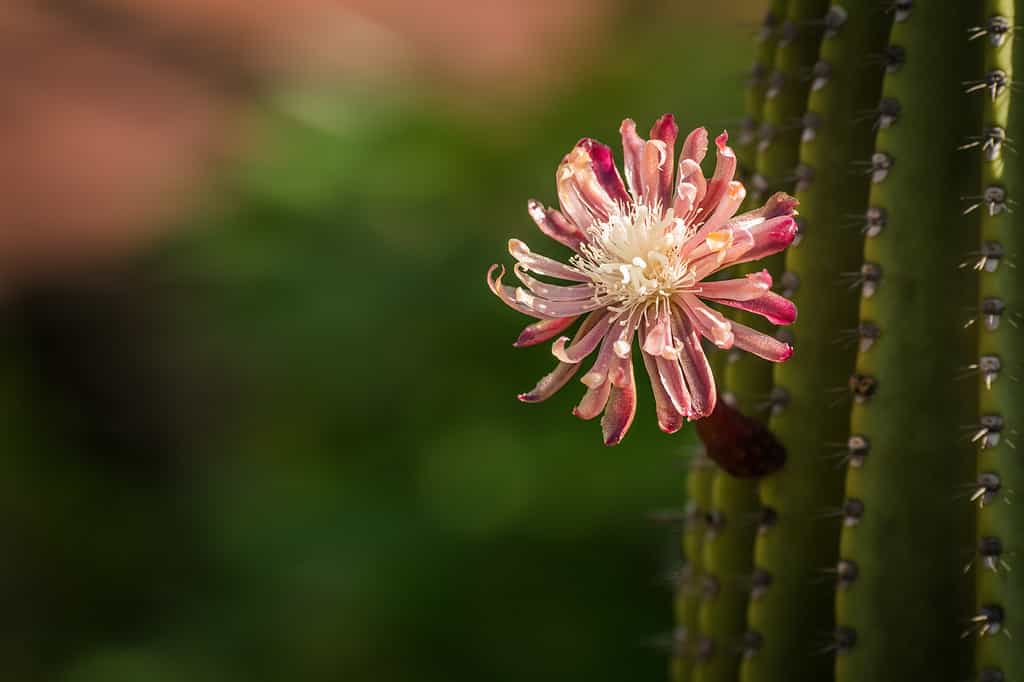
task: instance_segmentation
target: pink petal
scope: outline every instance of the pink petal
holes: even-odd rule
[[[567,348],[568,337],[561,337],[555,341],[552,347],[552,354],[562,362],[567,363],[579,363],[595,350],[609,331],[609,313],[603,311],[592,313],[588,320],[594,318],[590,330],[578,335]]]
[[[695,129],[689,133],[684,142],[680,154],[680,163],[686,159],[694,160],[698,165],[704,158],[709,145],[708,141],[709,137],[706,129],[702,127]]]
[[[591,284],[582,284],[570,286],[564,286],[548,284],[530,276],[521,264],[517,263],[514,267],[514,272],[518,278],[532,293],[551,301],[579,301],[593,298],[595,294],[595,287]]]
[[[658,366],[658,359],[643,351],[641,355],[649,376],[656,407],[656,412],[659,428],[666,433],[674,433],[680,429],[684,422],[684,415],[677,410],[662,381]]]
[[[592,170],[598,183],[610,199],[620,205],[630,204],[631,200],[615,162],[611,149],[606,145],[587,139],[588,147],[592,163]]]
[[[697,280],[702,280],[715,272],[735,264],[758,260],[783,250],[791,244],[797,233],[797,227],[794,219],[790,216],[780,216],[749,226],[736,227],[731,222],[721,230],[708,236],[703,243],[695,246],[689,255]],[[728,237],[729,244],[720,250],[712,246],[710,236],[723,235]]]
[[[577,406],[573,408],[573,415],[585,420],[589,420],[598,416],[604,410],[610,395],[612,387],[611,382],[606,381],[601,384],[586,391],[583,398]]]
[[[672,350],[672,332],[670,324],[670,315],[668,306],[663,306],[656,315],[649,316],[644,325],[644,339],[642,343],[642,351],[654,356],[663,356],[667,350]]]
[[[527,347],[535,345],[554,337],[572,325],[579,318],[575,317],[566,317],[562,318],[545,319],[527,326],[523,330],[513,345],[515,347]]]
[[[790,325],[797,319],[797,308],[789,299],[773,292],[767,292],[758,298],[747,300],[734,300],[723,298],[712,298],[718,303],[739,309],[759,314],[773,324],[780,325]]]
[[[696,215],[697,208],[705,195],[707,187],[707,182],[699,165],[693,159],[681,159],[679,166],[677,187],[673,205],[675,217],[683,219],[689,224]]]
[[[636,123],[631,119],[625,119],[620,126],[624,155],[624,165],[627,184],[635,202],[639,203],[642,199],[642,184],[640,178],[644,148],[644,140],[636,133]]]
[[[722,227],[732,216],[746,197],[746,191],[741,182],[732,181],[727,184],[724,195],[702,226],[686,244],[684,250],[691,249],[704,240],[706,236]]]
[[[735,221],[744,222],[750,222],[758,219],[765,220],[784,215],[793,215],[796,207],[799,203],[797,199],[783,192],[777,192],[770,197],[763,206],[758,208],[736,216]]]
[[[588,241],[584,231],[568,220],[557,209],[547,209],[535,200],[528,201],[528,212],[541,231],[547,236],[575,251],[579,251],[579,245]]]
[[[729,182],[733,180],[737,164],[737,159],[731,148],[727,146],[728,135],[724,132],[715,139],[718,150],[715,170],[711,180],[708,184],[708,191],[700,206],[704,214],[711,213],[725,194]]]
[[[516,293],[520,289],[507,286],[502,283],[502,279],[506,272],[504,267],[496,264],[490,267],[487,273],[487,283],[491,291],[510,307],[524,314],[541,319],[549,319],[557,316],[545,312],[541,312],[517,299]],[[495,277],[491,278],[496,269],[500,269],[500,273]]]
[[[605,337],[593,366],[580,380],[589,388],[580,402],[573,410],[573,414],[583,419],[591,419],[599,415],[603,410],[608,399],[612,385],[609,374],[615,359],[613,347],[615,335],[609,332]]]
[[[705,281],[700,283],[700,290],[695,293],[700,297],[710,299],[728,298],[738,302],[757,298],[769,290],[772,284],[772,278],[766,269],[759,272],[748,274],[743,278],[713,281]]]
[[[565,385],[579,369],[580,364],[564,363],[559,363],[553,371],[541,379],[531,391],[519,395],[518,399],[523,402],[531,403],[540,402],[547,399]],[[579,338],[589,332],[596,324],[599,319],[599,314],[590,314],[582,323],[576,333],[574,338]]]
[[[757,356],[772,362],[784,362],[793,354],[793,348],[769,335],[764,334],[742,324],[733,322],[733,332],[735,336],[734,347],[751,353]]]
[[[692,419],[699,419],[711,413],[717,401],[717,392],[713,374],[700,340],[700,336],[692,323],[690,317],[681,314],[673,317],[676,335],[683,347],[679,362],[692,398],[692,407],[688,416]]]
[[[581,139],[571,152],[565,156],[556,173],[556,181],[561,207],[577,226],[584,229],[597,222],[603,222],[623,204],[630,202],[615,167],[610,149],[600,143],[588,138]]]
[[[623,363],[622,380],[613,383],[601,423],[605,445],[616,445],[623,439],[633,422],[636,410],[636,390],[632,362],[628,361]]]
[[[547,257],[533,253],[525,243],[517,239],[510,239],[508,243],[509,253],[519,262],[532,272],[571,281],[584,282],[590,282],[589,277],[576,269]]]
[[[652,205],[655,203],[664,209],[668,208],[672,193],[672,183],[674,167],[674,148],[678,133],[678,127],[672,114],[665,114],[654,123],[650,132],[650,139],[661,142],[664,150],[658,172],[659,177],[656,185],[648,188]]]
[[[731,329],[731,322],[720,313],[709,307],[692,294],[676,295],[675,300],[679,305],[678,311],[687,319],[687,328],[693,327],[701,335],[706,337],[719,348],[728,349],[733,346],[733,335]],[[677,316],[673,315],[673,325],[677,324]],[[678,337],[679,331],[674,325],[674,332]]]

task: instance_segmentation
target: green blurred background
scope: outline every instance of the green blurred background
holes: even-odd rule
[[[681,506],[682,462],[694,443],[692,427],[670,438],[657,431],[649,392],[642,388],[638,418],[627,440],[615,449],[601,446],[600,428],[568,414],[584,390],[575,382],[542,406],[521,405],[515,397],[555,364],[546,347],[515,351],[510,344],[527,321],[488,293],[483,276],[491,262],[508,262],[506,240],[517,235],[541,252],[560,256],[560,247],[543,241],[524,210],[529,197],[556,204],[553,174],[560,157],[584,134],[617,145],[619,120],[628,115],[645,127],[664,111],[676,112],[682,128],[736,126],[755,27],[740,12],[640,10],[628,3],[614,3],[612,19],[560,43],[566,59],[551,82],[502,85],[500,71],[472,82],[445,78],[444,69],[412,77],[281,79],[248,102],[236,124],[245,131],[246,148],[203,178],[201,199],[173,217],[159,239],[84,267],[60,266],[11,286],[0,314],[0,393],[5,421],[0,477],[0,675],[3,679],[81,682],[248,680],[657,680],[665,677],[664,636],[672,628],[668,574],[677,559],[674,529],[649,522],[650,511]]]

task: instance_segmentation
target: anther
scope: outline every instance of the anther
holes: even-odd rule
[[[800,281],[799,277],[795,272],[787,271],[782,273],[779,283],[780,287],[780,293],[784,296],[788,298],[792,297],[799,287]]]
[[[773,581],[773,576],[769,571],[762,569],[756,567],[751,577],[751,597],[754,601],[760,598],[767,592]]]
[[[859,522],[863,516],[864,512],[864,504],[859,498],[848,498],[844,503],[842,509],[843,525],[847,527],[855,527]]]
[[[851,467],[858,468],[862,467],[865,459],[870,450],[870,444],[868,440],[864,435],[856,434],[849,437],[847,443],[847,458]]]
[[[983,508],[986,504],[990,504],[1000,492],[1001,488],[1001,478],[996,472],[984,472],[979,474],[976,483],[976,487],[970,498],[971,502],[977,502],[979,506]]]
[[[797,181],[796,186],[796,192],[803,192],[808,189],[814,178],[814,168],[807,164],[801,163],[796,168],[795,173]]]
[[[837,587],[841,589],[849,587],[857,578],[859,572],[857,564],[851,560],[842,559],[837,564]]]
[[[866,262],[861,266],[860,277],[862,297],[866,299],[871,297],[876,293],[882,275],[880,266],[874,263]]]
[[[894,21],[900,23],[905,21],[909,18],[913,8],[913,0],[894,0],[890,6],[890,10],[894,15]]]
[[[1004,419],[999,415],[990,414],[981,416],[979,420],[979,426],[971,438],[971,442],[979,443],[980,449],[987,449],[998,445],[1004,426]]]
[[[990,571],[997,572],[1002,568],[1007,568],[1006,563],[1002,560],[1003,548],[1003,544],[999,537],[991,536],[984,536],[979,540],[978,553],[983,566]]]
[[[981,313],[986,330],[991,331],[997,330],[999,326],[1001,317],[1005,310],[1005,304],[1000,298],[993,297],[983,299],[981,306]]]
[[[896,45],[891,45],[886,48],[885,55],[885,69],[887,73],[895,73],[906,63],[906,51],[902,46]]]
[[[752,630],[748,630],[743,636],[741,645],[742,649],[742,656],[745,658],[751,658],[760,650],[763,645],[763,637],[759,632]]]
[[[876,125],[879,128],[888,128],[895,124],[901,111],[901,106],[898,100],[892,97],[885,97],[880,100],[877,112]]]
[[[886,225],[887,219],[887,213],[884,208],[876,207],[869,207],[865,214],[865,224],[862,230],[866,237],[872,238],[878,235]]]
[[[777,523],[778,517],[776,510],[774,508],[767,506],[760,507],[758,514],[758,534],[764,534]]]
[[[857,639],[857,634],[854,628],[846,626],[837,626],[833,634],[833,643],[832,648],[839,654],[846,654],[855,646]]]
[[[894,163],[893,157],[883,152],[877,152],[872,155],[869,173],[871,177],[871,181],[876,184],[880,183],[885,180]]]
[[[812,79],[811,90],[816,91],[820,90],[826,86],[832,77],[832,67],[830,63],[820,58],[812,68]]]
[[[861,353],[868,351],[880,336],[881,332],[880,328],[874,323],[870,321],[864,321],[859,324],[857,328],[858,342],[858,349]]]
[[[821,115],[813,111],[807,111],[802,119],[802,129],[801,140],[804,142],[809,142],[815,139],[818,130],[822,122]]]
[[[774,71],[768,79],[768,84],[765,93],[766,98],[771,99],[777,96],[781,92],[785,85],[786,78],[784,73],[780,71]]]
[[[849,380],[849,388],[853,396],[856,403],[861,404],[866,402],[876,393],[878,384],[877,380],[873,376],[858,373],[854,373]]]

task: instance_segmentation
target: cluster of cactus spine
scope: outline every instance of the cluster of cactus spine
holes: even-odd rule
[[[1015,188],[1024,180],[1024,160],[1013,151],[1013,139],[1024,137],[1024,109],[1015,86],[1015,0],[772,0],[757,50],[757,61],[747,96],[747,121],[737,147],[753,200],[775,190],[795,192],[800,204],[801,239],[781,260],[764,264],[799,307],[801,319],[790,329],[797,352],[789,362],[772,367],[739,359],[727,365],[724,398],[767,425],[788,451],[784,468],[760,479],[735,479],[697,459],[686,484],[691,506],[683,544],[687,566],[679,591],[672,677],[676,682],[875,681],[922,679],[1024,682],[1024,646],[1009,636],[1024,607],[1024,573],[1011,571],[1024,543],[1024,512],[1009,503],[1014,489],[1024,490],[1024,464],[1013,443],[1024,409],[1023,271],[1015,263],[1024,227],[1014,209]]]

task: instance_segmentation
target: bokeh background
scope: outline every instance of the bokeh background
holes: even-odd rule
[[[650,512],[681,505],[682,463],[694,444],[691,427],[670,438],[657,431],[648,396],[624,445],[605,449],[597,426],[568,416],[583,388],[571,386],[543,406],[522,406],[514,398],[554,364],[546,350],[510,347],[525,320],[488,294],[483,275],[491,262],[507,262],[506,239],[516,235],[551,254],[524,211],[528,197],[555,204],[553,173],[562,155],[584,134],[616,144],[618,121],[631,115],[645,127],[664,111],[676,112],[682,127],[736,125],[759,12],[758,2],[703,3],[692,0],[522,0],[511,4],[470,0],[9,0],[0,11],[3,87],[0,103],[0,532],[0,679],[80,682],[586,680],[663,680],[665,636],[672,627],[668,579],[677,558],[674,528],[650,523]]]

